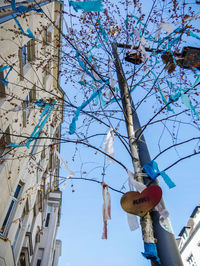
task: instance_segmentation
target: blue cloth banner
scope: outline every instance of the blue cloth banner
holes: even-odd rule
[[[160,85],[158,81],[158,79],[155,74],[151,69],[150,72],[151,73],[152,73],[154,77],[157,84],[158,89],[161,95],[163,102],[164,100],[165,105],[167,105],[168,103],[160,87]],[[169,105],[167,107],[168,110],[174,112]]]
[[[164,181],[170,189],[176,186],[174,183],[167,174],[163,171],[160,172],[158,168],[158,164],[153,160],[149,162],[144,166],[143,165],[143,170],[147,173],[150,178],[154,180],[160,175],[161,175]]]
[[[26,143],[22,144],[16,144],[11,142],[10,144],[5,147],[12,147],[16,148],[17,147],[24,147],[24,146],[28,148],[30,147],[30,143],[36,139],[39,135],[41,130],[44,128],[45,124],[47,121],[56,103],[56,101],[53,101],[50,105],[49,103],[45,103],[44,109],[40,116],[40,119],[29,138],[27,139]],[[36,104],[39,106],[41,105]]]
[[[192,110],[198,119],[200,118],[199,115],[195,109],[195,108],[192,104],[189,98],[186,94],[182,94],[181,97],[182,102],[184,103],[186,107]]]
[[[102,0],[98,0],[96,1],[87,1],[81,2],[69,1],[69,5],[73,7],[76,12],[78,12],[79,9],[81,9],[85,12],[89,12],[91,11],[98,12],[102,11],[103,7]]]
[[[91,96],[87,101],[83,102],[81,106],[77,108],[76,113],[69,127],[69,134],[74,134],[76,130],[76,121],[77,121],[81,111],[82,110],[94,99],[99,95],[101,94],[101,92],[106,84],[104,84],[98,91],[94,92]]]
[[[174,102],[178,101],[181,96],[181,92],[179,90],[179,92],[173,95],[169,95],[169,103],[174,103]]]
[[[79,64],[84,71],[95,81],[101,83],[103,83],[105,82],[100,79],[100,80],[95,79],[95,78],[92,74],[85,66],[84,62],[80,59],[79,52],[80,51],[76,50],[76,57],[79,63]],[[109,82],[109,81],[108,79],[105,83],[108,84]]]
[[[8,81],[6,81],[7,78],[9,74],[12,69],[12,66],[11,65],[7,65],[5,66],[0,68],[0,72],[2,72],[6,69],[9,68],[9,70],[4,78],[0,78],[0,81],[7,86],[8,85]]]
[[[102,25],[100,19],[100,15],[97,21],[97,22],[99,26],[98,38],[99,38],[99,34],[100,32],[106,42],[108,41],[107,35],[105,30]]]
[[[13,18],[21,31],[23,35],[28,37],[31,38],[35,38],[33,34],[29,28],[28,27],[27,32],[26,34],[19,22],[15,17],[16,16],[12,15]]]
[[[142,252],[142,254],[146,259],[150,259],[150,260],[158,262],[160,265],[161,263],[159,256],[158,258],[157,248],[155,243],[144,243],[144,252]]]
[[[21,6],[23,5],[19,6],[16,6],[15,0],[11,0],[11,6],[13,11],[16,11],[22,13],[29,11],[43,12],[44,11],[40,8],[30,8],[26,6]]]

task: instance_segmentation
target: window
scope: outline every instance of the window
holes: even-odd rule
[[[46,88],[46,83],[48,79],[51,74],[51,61],[49,60],[48,59],[47,63],[44,68],[44,74],[43,81],[45,90]]]
[[[33,87],[28,94],[22,104],[23,106],[23,127],[26,127],[27,125],[28,118],[30,114],[31,110],[31,105],[36,99],[36,89],[34,85]]]
[[[5,150],[9,148],[4,147],[10,143],[10,133],[9,126],[5,131],[4,133],[0,133],[0,156],[2,156]]]
[[[188,257],[187,261],[189,264],[189,265],[193,266],[197,266],[197,265],[194,258],[193,254],[192,254]]]
[[[37,261],[37,265],[35,266],[40,266],[41,264],[41,260],[39,258]]]
[[[52,42],[52,34],[49,28],[47,28],[44,32],[44,45],[47,45]]]
[[[189,231],[185,230],[182,236],[184,240],[185,239],[188,237],[188,232]]]
[[[19,49],[20,65],[20,73],[21,74],[20,76],[22,80],[24,73],[24,68],[27,64],[28,63],[32,62],[33,60],[34,62],[35,56],[35,41],[36,40],[32,39],[31,40],[27,42],[28,43],[24,45]]]
[[[7,231],[11,221],[11,219],[14,213],[14,211],[16,207],[16,205],[20,195],[22,187],[22,183],[19,183],[17,186],[17,187],[13,196],[10,204],[6,215],[0,230],[0,233],[3,234]]]
[[[45,227],[48,227],[50,218],[50,213],[47,213],[45,224]]]
[[[43,248],[39,248],[38,253],[38,257],[37,261],[36,266],[40,266],[41,265],[44,252],[44,249]]]
[[[27,42],[27,44],[22,46],[21,51],[22,53],[21,58],[22,62],[22,66],[24,66],[29,62],[33,61],[35,58],[35,46],[34,39],[31,39],[31,40]]]
[[[4,73],[2,72],[0,72],[0,94],[0,98],[4,98],[6,96],[5,93],[5,85],[1,80],[2,79],[4,79]],[[2,67],[1,65],[0,68]]]
[[[34,207],[34,216],[37,216],[40,210],[42,213],[43,209],[43,198],[42,191],[40,190],[38,190],[36,200]]]

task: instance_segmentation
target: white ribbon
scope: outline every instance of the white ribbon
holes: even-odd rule
[[[134,190],[134,186],[135,187],[137,191],[141,193],[146,187],[146,185],[143,185],[145,184],[139,182],[134,179],[134,175],[131,171],[127,169],[128,174],[129,178],[128,180],[129,182],[129,187],[132,192]]]
[[[68,179],[72,176],[74,176],[74,172],[71,170],[66,161],[64,161],[59,152],[54,148],[54,151],[59,160],[60,160],[66,169],[70,174],[67,178]]]
[[[145,185],[139,182],[134,179],[134,175],[131,171],[127,169],[128,177],[129,187],[131,191],[133,191],[135,187],[137,191],[141,193],[146,187]],[[129,213],[127,213],[127,218],[129,227],[131,231],[133,231],[139,228],[139,225],[137,216]]]
[[[107,134],[106,139],[104,143],[104,149],[107,154],[113,157],[114,157],[114,132],[112,128],[110,128]],[[115,161],[111,158],[107,156],[107,161],[109,162],[113,162]]]
[[[111,220],[111,199],[110,194],[108,190],[108,186],[106,186],[103,182],[102,186],[103,192],[103,218],[104,226],[103,228],[102,239],[107,239],[107,220]],[[106,190],[107,188],[107,192]]]

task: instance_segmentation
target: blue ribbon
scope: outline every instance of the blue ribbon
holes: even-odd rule
[[[87,101],[83,102],[81,106],[77,108],[76,113],[69,127],[69,134],[74,134],[76,130],[76,121],[77,121],[81,111],[82,110],[94,99],[99,95],[106,84],[104,84],[98,91],[94,92],[91,96]]]
[[[97,22],[99,26],[98,38],[99,36],[99,34],[100,32],[106,42],[108,41],[107,35],[105,30],[102,25],[100,19],[100,14],[98,20],[97,18]]]
[[[85,12],[89,12],[91,11],[98,12],[102,11],[103,7],[102,0],[98,0],[96,1],[87,1],[81,2],[69,1],[69,5],[73,7],[76,12],[78,12],[79,9],[81,9]]]
[[[6,78],[0,78],[0,81],[7,86],[8,85],[8,81],[6,81],[7,78],[9,74],[12,69],[12,66],[11,65],[7,65],[5,66],[0,68],[0,72],[3,72],[5,69],[10,68],[8,72],[5,77]]]
[[[153,160],[149,162],[144,166],[143,165],[143,170],[147,173],[150,178],[154,180],[160,175],[161,175],[164,181],[170,189],[176,186],[174,183],[167,174],[163,171],[160,172],[158,168],[158,164]]]
[[[95,81],[100,83],[104,83],[104,81],[95,79],[95,78],[92,74],[85,66],[84,62],[80,59],[79,52],[80,51],[76,50],[76,57],[79,63],[79,64],[84,71]],[[109,81],[106,81],[107,84]]]
[[[29,28],[28,27],[27,32],[26,34],[19,22],[15,17],[16,16],[12,15],[13,18],[21,31],[23,35],[28,37],[31,38],[35,38],[33,34]]]
[[[45,103],[44,109],[40,116],[40,119],[38,123],[35,127],[32,133],[28,139],[27,139],[26,143],[22,144],[16,144],[11,142],[10,144],[5,147],[14,147],[14,148],[18,147],[22,147],[26,146],[28,148],[30,147],[30,143],[36,139],[39,135],[41,131],[44,127],[56,103],[56,101],[53,101],[51,104]],[[41,101],[40,103],[36,103],[36,105],[41,106],[40,104],[44,101],[43,100],[39,100]]]
[[[185,106],[192,110],[198,119],[200,118],[199,115],[195,109],[195,108],[192,104],[189,98],[186,94],[181,94],[181,98],[182,102],[186,105]]]
[[[160,265],[161,263],[160,258],[158,257],[156,244],[154,243],[144,243],[144,250],[146,251],[142,252],[142,254],[146,259],[150,259],[150,260],[158,262]]]
[[[158,79],[155,74],[151,69],[150,72],[151,73],[152,73],[154,77],[157,84],[158,89],[161,95],[163,102],[164,100],[165,105],[167,105],[168,103],[160,87],[160,85],[158,81]],[[172,108],[171,110],[171,107],[168,105],[167,108],[168,110],[174,112]]]
[[[16,7],[16,5],[15,0],[11,0],[11,6],[13,11],[16,11],[22,13],[29,11],[43,12],[44,11],[40,8],[36,9],[38,8],[32,8],[25,6],[21,6],[23,5]]]

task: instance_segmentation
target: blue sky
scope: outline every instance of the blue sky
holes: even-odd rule
[[[129,229],[125,212],[121,209],[120,202],[121,194],[110,190],[111,198],[111,215],[112,219],[108,222],[108,240],[102,240],[101,238],[103,227],[102,206],[103,202],[101,185],[94,182],[90,182],[82,180],[68,180],[66,187],[63,191],[62,207],[61,214],[61,224],[58,231],[58,238],[62,240],[62,255],[59,262],[59,266],[109,266],[113,265],[118,266],[143,266],[150,265],[150,261],[146,260],[140,253],[144,251],[141,232],[141,228],[136,231],[132,232]],[[167,207],[176,237],[182,228],[187,222],[195,206],[199,204],[200,171],[199,155],[196,155],[175,165],[166,172],[176,184],[175,188],[169,189],[159,176],[158,180],[163,192],[163,197]],[[156,124],[148,127],[144,134],[152,158],[158,154],[160,149],[162,150],[173,143],[169,131],[177,133],[177,141],[199,136],[199,129],[192,126],[190,122],[191,117],[187,117],[179,116],[173,121]],[[81,177],[81,171],[86,173],[84,177],[100,180],[104,163],[105,157],[101,155],[96,155],[95,151],[83,146],[79,146],[76,152],[74,144],[66,143],[61,146],[61,152],[63,159],[67,161],[70,167],[75,173],[75,177]],[[106,168],[105,183],[106,183],[120,190],[124,183],[126,188],[124,192],[128,191],[127,179],[128,177],[126,171],[121,167],[115,163],[111,164],[106,163]],[[189,154],[193,148],[197,148],[195,143],[191,142],[182,146],[165,153],[156,160],[160,170],[163,170],[179,158]],[[133,172],[132,162],[125,149],[116,138],[114,143],[115,153],[115,158],[125,164]],[[161,106],[154,100],[149,103],[138,110],[139,118],[143,126],[148,120],[147,114],[152,113],[152,106]],[[72,84],[65,84],[62,81],[61,85],[73,103],[73,97],[76,92]],[[90,134],[97,133],[106,134],[108,128],[98,125],[94,125],[90,127]],[[105,140],[105,136],[100,136],[91,143],[102,146]],[[187,44],[193,45],[199,47],[200,41],[187,39]],[[139,89],[134,92],[134,101],[141,97],[142,93]],[[121,122],[119,132],[125,135],[125,124]],[[68,176],[68,172],[61,166],[60,176]],[[179,119],[186,122],[186,124],[180,123],[174,130],[173,126]],[[77,123],[78,127],[84,126],[82,115]],[[68,134],[68,129],[65,124],[63,127],[63,135]],[[187,75],[194,75],[189,70]],[[75,160],[71,160],[75,153]]]

